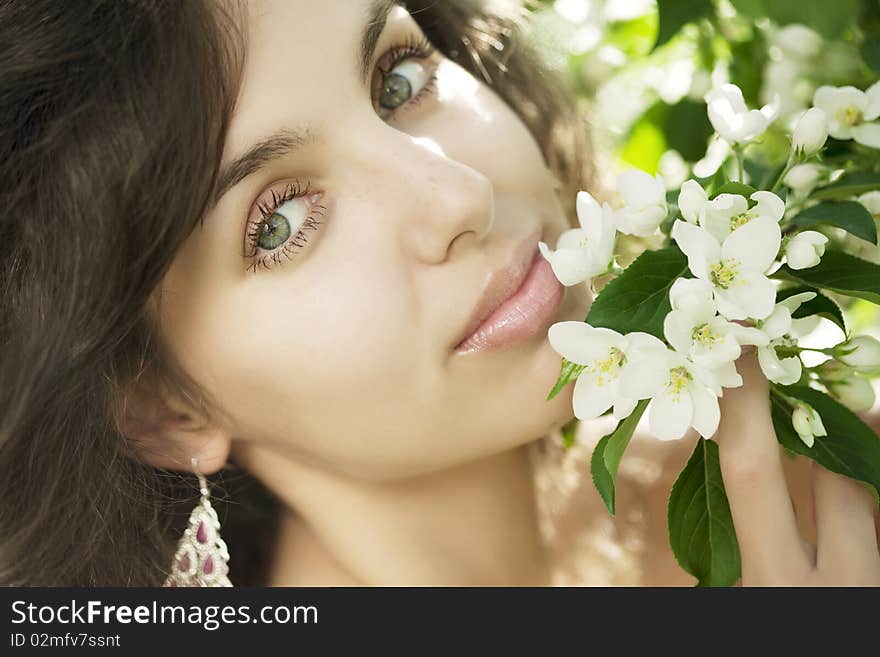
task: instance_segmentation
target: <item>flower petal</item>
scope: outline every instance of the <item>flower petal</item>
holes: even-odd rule
[[[664,318],[664,335],[666,339],[676,351],[686,355],[690,350],[693,343],[692,334],[695,327],[695,322],[688,314],[682,311],[673,310]]]
[[[586,234],[582,229],[577,228],[567,230],[562,233],[557,241],[556,250],[565,248],[572,249],[577,249],[584,248],[584,244],[588,244]]]
[[[763,320],[761,327],[762,331],[767,335],[770,340],[774,340],[779,338],[786,334],[791,329],[792,319],[791,311],[788,306],[783,303],[775,304],[774,309],[768,317]]]
[[[622,172],[617,179],[617,189],[626,205],[638,210],[654,205],[665,204],[666,189],[663,183],[642,170],[634,168]]]
[[[671,234],[678,244],[683,253],[688,257],[688,264],[691,272],[697,277],[705,280],[709,280],[709,263],[717,262],[721,256],[721,246],[715,238],[704,229],[680,220],[675,220]]]
[[[703,344],[695,342],[691,351],[693,360],[706,368],[712,368],[723,364],[723,363],[735,361],[741,355],[741,347],[733,335],[728,333],[719,340],[710,344]]]
[[[579,191],[576,197],[576,212],[580,225],[585,232],[589,235],[596,232],[596,228],[601,226],[601,207],[591,194],[585,191]]]
[[[718,305],[720,310],[722,305],[721,299],[740,311],[732,313],[740,316],[724,315],[728,319],[763,319],[769,316],[774,310],[776,293],[776,288],[772,281],[762,274],[747,271],[741,275],[737,283],[725,290],[716,289],[716,297],[719,301]]]
[[[678,201],[679,208],[685,220],[691,223],[697,224],[701,211],[708,200],[707,194],[698,182],[692,179],[686,181],[682,186],[679,194]]]
[[[792,314],[804,303],[805,303],[817,297],[817,293],[808,291],[790,296],[780,301],[778,305],[781,305],[788,309]]]
[[[659,393],[665,385],[668,378],[669,368],[669,361],[665,358],[644,358],[629,362],[624,368],[620,376],[620,389],[625,392],[626,396],[638,399],[645,399],[650,398]]]
[[[742,326],[741,324],[731,322],[729,326],[731,333],[741,345],[766,346],[769,342],[770,338],[763,331],[753,327]]]
[[[602,385],[598,385],[596,377],[583,372],[576,381],[573,393],[573,409],[576,417],[581,420],[590,420],[598,417],[611,408],[615,400],[618,384],[617,380],[605,381]]]
[[[692,425],[703,437],[710,438],[716,433],[720,420],[720,409],[718,398],[708,389],[702,386],[696,385],[691,387],[691,394],[693,405],[693,414]]]
[[[669,296],[672,309],[682,311],[698,320],[706,321],[716,315],[716,310],[714,305],[712,285],[707,281],[700,279],[691,279],[679,278],[671,286]]]
[[[760,273],[764,273],[773,263],[777,256],[781,243],[781,230],[777,222],[767,217],[759,217],[750,221],[733,232],[724,242],[721,249],[723,259],[733,258],[739,261],[745,269]]]
[[[866,109],[863,112],[863,119],[866,121],[873,121],[879,117],[880,117],[880,80],[872,85],[864,92],[868,102]]]
[[[691,395],[684,389],[680,394],[672,395],[665,392],[653,398],[649,410],[649,425],[651,433],[660,440],[671,440],[678,439],[684,436],[691,424],[693,416],[693,403]]]
[[[791,357],[780,360],[773,346],[758,348],[758,357],[759,363],[764,374],[770,381],[782,385],[791,385],[795,383],[800,379],[802,368],[800,359],[796,357]]]
[[[851,127],[852,138],[856,140],[857,142],[872,148],[880,148],[880,122],[870,122]]]
[[[554,350],[569,361],[582,365],[588,365],[598,358],[606,358],[611,348],[622,349],[626,342],[622,335],[610,329],[593,327],[582,321],[563,321],[551,325],[548,331],[548,340]]]
[[[768,191],[756,191],[749,197],[757,203],[753,210],[759,217],[768,217],[778,223],[783,217],[785,210],[785,203],[780,197],[773,193]]]
[[[748,210],[748,202],[744,196],[725,193],[706,203],[700,215],[700,225],[710,232],[721,244],[731,232],[731,218],[744,213]]]
[[[653,235],[667,215],[666,207],[654,205],[639,209],[627,207],[617,211],[617,230],[625,234],[646,237]]]

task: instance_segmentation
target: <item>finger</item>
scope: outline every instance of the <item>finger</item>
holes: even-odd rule
[[[859,574],[880,571],[880,552],[875,525],[875,505],[872,495],[858,482],[848,477],[832,472],[818,464],[813,463],[813,481],[816,511],[818,545],[817,564],[820,569],[831,569]]]
[[[762,582],[784,581],[801,575],[813,567],[801,541],[784,473],[780,450],[771,420],[768,385],[753,351],[737,360],[737,369],[743,379],[743,387],[725,389],[721,400],[721,420],[716,437],[719,447],[720,465],[744,566],[748,568],[751,576]]]

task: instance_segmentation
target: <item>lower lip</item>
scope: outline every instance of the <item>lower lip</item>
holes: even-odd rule
[[[546,329],[560,306],[564,293],[564,288],[557,279],[546,259],[537,251],[531,268],[519,289],[498,308],[469,336],[454,348],[455,353],[467,353],[500,349],[514,344],[533,336]]]

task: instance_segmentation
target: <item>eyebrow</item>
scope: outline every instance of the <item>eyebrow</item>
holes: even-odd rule
[[[308,129],[295,129],[285,128],[254,144],[243,154],[221,168],[217,178],[211,204],[215,206],[225,194],[242,181],[273,161],[290,155],[316,140],[314,133]],[[368,18],[361,32],[360,62],[359,71],[362,85],[366,86],[370,66],[381,35],[386,25],[388,15],[393,7],[399,4],[401,0],[372,0],[367,13]]]

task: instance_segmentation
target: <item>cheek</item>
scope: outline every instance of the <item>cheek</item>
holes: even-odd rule
[[[426,127],[427,132],[438,135],[449,156],[466,163],[490,177],[497,196],[541,197],[550,185],[550,173],[545,164],[541,150],[524,122],[492,89],[455,64],[445,60],[438,71],[437,95],[444,110],[433,115],[431,125]]]
[[[400,409],[401,400],[412,394],[413,365],[422,356],[413,292],[406,286],[405,279],[388,264],[363,258],[351,260],[350,267],[316,268],[314,277],[304,268],[287,276],[283,268],[296,266],[292,261],[276,266],[276,271],[258,273],[249,284],[230,285],[176,284],[190,279],[182,275],[165,287],[170,291],[163,302],[163,323],[167,339],[185,368],[216,400],[230,419],[235,436],[247,440],[280,443],[321,451],[351,446],[351,436],[363,419]]]

